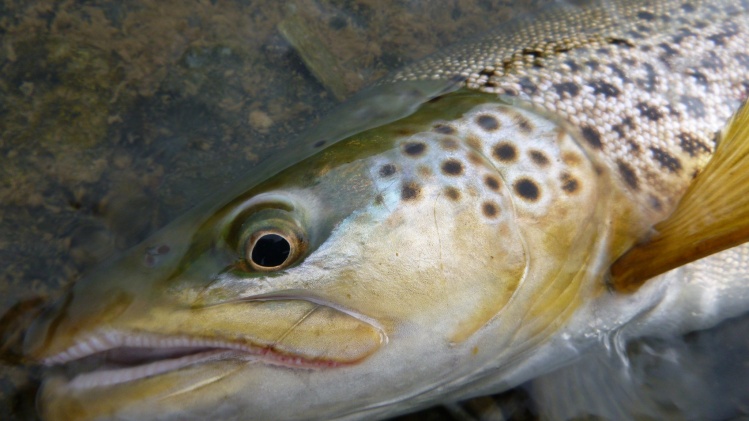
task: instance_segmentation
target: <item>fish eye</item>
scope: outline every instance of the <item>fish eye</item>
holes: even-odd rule
[[[291,245],[287,239],[277,234],[271,233],[262,236],[254,244],[250,253],[250,260],[254,265],[266,268],[276,267],[281,265],[288,259]]]
[[[265,229],[253,233],[247,241],[245,248],[245,258],[246,262],[253,270],[260,271],[272,271],[282,269],[287,267],[294,263],[302,253],[304,247],[304,243],[296,233],[273,229]]]

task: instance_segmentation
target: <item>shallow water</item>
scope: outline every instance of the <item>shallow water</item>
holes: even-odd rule
[[[99,262],[132,246],[220,187],[225,186],[270,155],[294,146],[294,136],[335,104],[395,68],[458,41],[475,36],[534,4],[486,0],[462,0],[436,7],[429,2],[313,1],[280,2],[260,0],[228,2],[115,2],[4,1],[0,6],[0,163],[0,315],[19,314],[61,294],[66,287]],[[12,414],[11,418],[33,419],[33,400],[38,372],[13,365],[12,348],[0,368],[0,414]],[[325,61],[317,64],[301,60],[306,51],[297,51],[277,28],[284,19],[293,19],[294,25],[326,47]],[[342,82],[335,85],[327,75],[337,75]]]

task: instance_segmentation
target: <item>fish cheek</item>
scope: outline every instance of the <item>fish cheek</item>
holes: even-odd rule
[[[451,296],[462,312],[455,318],[456,324],[449,336],[450,342],[457,343],[465,341],[495,317],[500,314],[521,283],[526,271],[527,255],[521,235],[511,221],[494,225],[487,225],[466,215],[461,215],[456,218],[456,226],[451,241],[455,255],[451,257],[449,272],[445,272],[450,284]],[[506,208],[501,212],[510,213]]]
[[[361,224],[353,223],[336,241],[341,244],[361,244],[359,263],[339,270],[334,280],[326,285],[326,296],[338,295],[346,306],[357,309],[387,326],[403,324],[418,325],[444,335],[445,340],[451,342],[463,342],[500,312],[521,281],[525,268],[525,251],[517,232],[507,223],[489,225],[479,216],[480,208],[470,204],[464,208],[456,208],[453,202],[426,189],[423,196],[430,198],[396,211],[366,228]]]

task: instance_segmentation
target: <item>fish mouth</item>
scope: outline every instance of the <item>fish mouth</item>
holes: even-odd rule
[[[311,301],[295,299],[239,301],[183,312],[171,312],[179,322],[164,320],[160,329],[150,329],[144,332],[139,323],[133,321],[129,329],[102,327],[77,336],[72,345],[62,348],[56,343],[51,348],[62,349],[39,359],[41,363],[67,378],[67,387],[78,390],[112,386],[170,373],[193,366],[230,361],[248,363],[257,363],[291,369],[320,370],[353,365],[363,360],[376,351],[387,340],[383,331],[353,314]],[[257,320],[257,323],[236,323],[243,320]]]
[[[296,369],[324,369],[352,365],[356,361],[339,361],[319,359],[314,360],[298,355],[286,355],[278,352],[271,348],[218,340],[187,337],[163,337],[158,335],[140,334],[126,334],[118,332],[106,332],[93,335],[62,352],[44,359],[41,364],[48,366],[61,366],[69,379],[68,386],[75,389],[84,389],[114,385],[162,374],[193,365],[224,360],[235,360],[260,363]]]

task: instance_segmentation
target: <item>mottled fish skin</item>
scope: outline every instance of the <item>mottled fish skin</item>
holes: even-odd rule
[[[690,182],[708,161],[727,121],[749,94],[749,1],[642,1],[612,0],[597,6],[567,6],[502,27],[495,35],[450,50],[401,70],[384,82],[461,76],[467,88],[519,99],[559,116],[576,127],[592,149],[600,152],[608,164],[618,175],[631,195],[657,221],[670,213]]]

